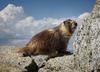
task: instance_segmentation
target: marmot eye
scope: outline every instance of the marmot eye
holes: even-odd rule
[[[77,27],[77,23],[73,23],[75,24],[72,24],[72,28],[76,28]]]
[[[70,22],[68,22],[66,23],[70,24]]]

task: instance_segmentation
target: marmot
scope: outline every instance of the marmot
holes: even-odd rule
[[[16,51],[19,53],[23,53],[23,55],[31,55],[46,54],[50,56],[50,57],[54,57],[58,55],[60,53],[65,53],[66,51],[67,45],[70,38],[75,30],[77,26],[77,22],[73,20],[69,19],[63,22],[59,25],[56,27],[49,29],[43,31],[39,33],[32,37],[32,39],[28,42],[30,43],[27,43],[25,47],[21,48],[17,48]]]

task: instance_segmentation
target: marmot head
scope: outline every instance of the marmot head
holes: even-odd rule
[[[70,32],[71,33],[73,33],[75,30],[77,26],[77,22],[73,20],[69,19],[67,20],[66,20],[63,22],[65,26]]]

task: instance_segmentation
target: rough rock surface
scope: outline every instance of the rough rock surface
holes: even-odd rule
[[[73,55],[69,55],[70,56],[56,57],[56,58],[53,58],[47,61],[44,67],[39,69],[39,72],[73,72],[73,71],[75,72],[74,70],[74,65],[73,65]],[[77,72],[77,71],[76,71]]]
[[[100,16],[100,0],[96,0],[96,4],[95,4],[93,9],[91,13],[92,13],[92,17],[97,18],[99,18]]]
[[[19,54],[15,52],[15,47],[13,46],[0,46],[0,72],[24,72],[22,71],[27,72],[38,72],[39,69],[39,72],[49,72],[47,71],[52,72],[64,72],[68,71],[69,72],[73,72],[74,66],[73,67],[73,63],[72,59],[73,61],[73,56],[71,55],[66,55],[68,56],[64,55],[66,56],[52,58],[48,60],[48,56],[44,55],[33,56],[29,57],[22,57],[22,54]]]
[[[46,63],[48,59],[48,56],[46,55],[40,55],[36,56],[31,56],[32,60],[34,60],[34,61],[38,67],[39,68],[43,67]]]
[[[96,5],[94,7],[92,12],[89,17],[84,19],[84,21],[81,26],[79,30],[78,29],[77,38],[75,44],[74,59],[74,63],[75,69],[79,71],[80,72],[100,72],[100,0],[96,0]]]
[[[36,72],[37,68],[37,67],[34,61],[29,57],[22,57],[22,55],[15,52],[15,47],[13,46],[0,46],[0,72],[18,72],[27,71],[27,72],[32,70]]]

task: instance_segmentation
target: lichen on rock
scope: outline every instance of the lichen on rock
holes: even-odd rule
[[[96,0],[96,5],[94,7],[92,12],[88,18],[82,20],[84,20],[84,21],[81,26],[79,30],[78,29],[77,37],[76,41],[74,45],[75,45],[74,57],[74,61],[75,65],[74,65],[76,70],[78,70],[80,72],[100,72],[100,11],[99,13],[100,9],[100,0]]]

